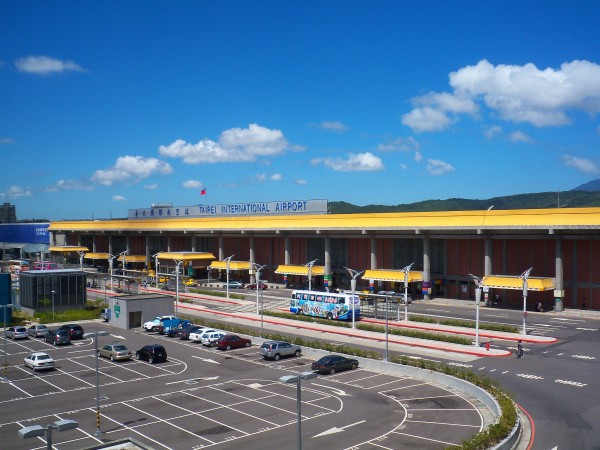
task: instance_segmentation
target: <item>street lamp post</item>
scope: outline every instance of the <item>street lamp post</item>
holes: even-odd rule
[[[523,281],[523,325],[522,334],[526,336],[526,323],[527,311],[526,307],[528,290],[528,279],[529,275],[533,268],[533,266],[521,274],[519,278]]]
[[[53,323],[55,320],[55,290],[51,290],[52,302],[52,313]]]
[[[158,289],[159,279],[159,260],[158,255],[162,252],[159,252],[151,256],[155,259],[155,285],[156,289]]]
[[[479,341],[479,310],[481,298],[481,294],[483,283],[482,279],[472,274],[469,274],[473,279],[477,286],[476,291],[476,325],[475,346],[478,347],[480,346]]]
[[[78,253],[80,257],[80,270],[83,270],[83,261],[85,254],[86,253],[82,251],[78,251]]]
[[[4,305],[0,305],[3,309],[3,313],[4,319],[3,318],[4,326],[4,378],[5,382],[9,382],[8,375],[7,351],[7,338],[6,334],[7,328],[7,315],[6,311],[9,307],[12,308],[14,304],[8,304]]]
[[[229,279],[230,267],[230,263],[231,259],[236,255],[232,255],[222,260],[226,262],[226,298],[229,299]]]
[[[307,371],[301,373],[297,375],[287,375],[280,378],[279,381],[284,384],[296,384],[297,388],[297,446],[298,450],[301,450],[302,446],[301,439],[302,434],[301,433],[301,380],[308,380],[316,378],[318,375],[313,372]]]
[[[405,316],[404,320],[408,322],[408,286],[409,274],[410,270],[414,264],[414,262],[400,270],[404,273],[404,300],[405,312]]]
[[[104,277],[104,288],[105,304],[107,301],[107,277]]]
[[[176,297],[175,310],[175,314],[176,316],[178,312],[179,292],[179,273],[180,269],[184,262],[183,260],[179,260],[179,261],[175,260],[176,264]]]
[[[262,289],[260,289],[260,273],[266,265],[260,265],[254,262],[250,261],[250,264],[255,268],[256,272],[256,299],[257,315],[259,312],[259,290],[260,292],[260,300],[261,300],[260,304],[261,326],[261,332],[260,337],[263,338],[263,314],[262,293]]]
[[[351,299],[352,305],[352,327],[354,330],[355,326],[355,299],[356,283],[356,279],[360,276],[364,274],[364,271],[359,271],[345,267],[344,267],[349,273],[352,278],[351,280],[352,300]]]
[[[386,363],[389,359],[388,358],[389,345],[388,340],[388,327],[389,323],[388,318],[388,313],[389,309],[388,302],[388,295],[386,290],[385,299],[385,309],[386,313],[385,314],[386,321],[385,334],[386,338],[385,359]]]
[[[57,421],[44,427],[40,425],[35,425],[21,428],[18,432],[19,436],[23,439],[42,436],[46,433],[46,446],[47,450],[52,450],[53,446],[52,441],[52,430],[54,429],[60,432],[78,428],[79,424],[75,421],[66,419]]]
[[[98,336],[106,336],[110,334],[106,331],[97,331],[99,332],[88,333],[84,333],[84,338],[93,338],[95,345],[96,371],[96,430],[95,435],[98,436],[102,434],[100,427],[100,409],[99,404],[100,400],[99,389],[99,367]]]
[[[308,269],[308,279],[309,291],[311,291],[312,275],[312,271],[313,265],[319,260],[317,259],[316,259],[309,262],[305,265]]]

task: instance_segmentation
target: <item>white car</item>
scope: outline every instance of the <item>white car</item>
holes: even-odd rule
[[[172,315],[168,315],[164,316],[159,316],[155,317],[152,321],[145,322],[143,325],[144,330],[147,331],[155,331],[157,326],[161,324],[163,320],[170,320],[177,319],[177,317]]]
[[[202,341],[203,336],[209,333],[214,333],[218,331],[218,330],[213,329],[209,328],[205,328],[203,329],[197,330],[196,332],[190,333],[189,338],[192,341],[197,343]]]
[[[34,372],[37,370],[45,370],[54,369],[55,365],[54,361],[47,353],[43,352],[35,352],[30,354],[24,358],[24,363],[26,367],[30,367]]]
[[[202,340],[201,340],[203,345],[212,347],[212,346],[216,345],[216,341],[221,337],[225,335],[226,333],[222,331],[217,331],[213,332],[209,332],[203,335]]]

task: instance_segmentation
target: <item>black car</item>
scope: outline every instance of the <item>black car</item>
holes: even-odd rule
[[[184,340],[188,340],[189,338],[190,333],[192,333],[204,328],[203,326],[193,325],[184,328],[180,330],[178,330],[177,335],[180,339]]]
[[[55,346],[61,344],[71,344],[71,339],[70,334],[65,330],[58,329],[56,330],[49,330],[47,334],[44,335],[45,342],[49,343]]]
[[[84,332],[83,328],[79,325],[75,324],[67,324],[58,328],[58,330],[60,330],[68,332],[70,336],[71,340],[76,339],[82,339],[83,337]]]
[[[339,371],[347,370],[351,369],[352,370],[357,368],[359,364],[357,360],[348,358],[338,355],[330,355],[323,357],[319,360],[312,363],[311,368],[313,371],[317,371],[322,374],[333,374]]]
[[[162,345],[157,344],[147,345],[136,351],[136,360],[145,360],[152,364],[159,362],[163,362],[167,360],[167,353],[165,349]]]

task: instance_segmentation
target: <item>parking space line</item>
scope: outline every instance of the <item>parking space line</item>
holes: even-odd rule
[[[102,372],[103,367],[99,367],[99,368],[98,372],[103,376],[111,378],[117,381],[117,382],[121,382],[125,381],[109,374]],[[94,370],[95,372],[95,367],[91,367],[84,364],[78,361],[72,360],[73,362],[82,366],[86,368],[86,372],[89,370]],[[80,371],[75,371],[76,373]]]
[[[468,427],[479,428],[479,425],[466,424],[448,423],[443,422],[423,421],[407,419],[406,422],[417,423],[431,424],[440,425],[454,426],[461,427]],[[448,411],[448,409],[444,409],[444,411]]]
[[[96,385],[93,383],[91,383],[77,377],[61,369],[57,368],[56,369],[56,370],[63,374],[68,375],[68,376],[73,378],[90,386],[90,387],[94,387]],[[64,393],[64,390],[63,391]]]
[[[397,431],[393,431],[393,433],[401,436],[405,436],[436,443],[440,443],[445,445],[446,446],[457,446],[460,444],[456,443],[449,442],[433,439],[426,437],[414,435]]]
[[[107,419],[126,430],[128,430],[158,445],[167,449],[170,449],[166,445],[138,431],[137,429],[142,427],[154,424],[157,422],[146,423],[142,425],[135,427],[131,427],[113,419],[109,416],[103,413],[103,418]],[[108,432],[104,432],[107,434],[120,432],[123,430],[120,429]]]

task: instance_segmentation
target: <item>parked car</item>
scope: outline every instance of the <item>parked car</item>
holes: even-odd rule
[[[100,356],[108,358],[112,361],[117,360],[117,361],[128,360],[132,358],[132,352],[124,345],[120,343],[114,343],[105,345],[98,350],[98,356]]]
[[[254,283],[247,286],[245,287],[250,290],[254,290],[258,289],[263,290],[268,289],[268,287],[264,282],[260,281],[258,284]]]
[[[150,345],[146,345],[136,352],[136,360],[145,360],[152,364],[154,363],[167,361],[167,354],[166,350],[162,345],[156,344],[152,344]]]
[[[212,347],[216,345],[216,342],[227,333],[220,331],[216,331],[214,332],[210,332],[203,335],[202,340],[202,344],[206,346]]]
[[[34,372],[38,370],[45,370],[54,369],[55,365],[54,361],[47,353],[43,352],[35,352],[28,355],[24,358],[24,366],[31,368]]]
[[[260,354],[265,359],[272,359],[278,361],[281,357],[294,355],[295,356],[301,356],[301,347],[297,345],[282,341],[267,341],[262,344],[260,350]]]
[[[190,320],[174,319],[171,320],[166,320],[162,322],[162,326],[157,328],[158,334],[165,334],[169,337],[175,337],[180,329],[184,328],[193,324]]]
[[[71,344],[71,339],[70,335],[67,331],[58,329],[56,330],[49,330],[47,334],[44,337],[45,342],[53,344],[54,346],[64,344]]]
[[[192,333],[202,329],[206,328],[198,325],[191,325],[180,329],[177,333],[177,337],[182,340],[189,340],[189,335]]]
[[[230,289],[240,289],[244,287],[243,283],[239,281],[235,280],[230,280],[228,284],[224,284],[223,287],[223,288],[227,288],[228,285]]]
[[[111,314],[111,310],[107,308],[103,308],[101,312],[100,317],[102,319],[106,322],[107,322],[110,320]]]
[[[183,280],[182,284],[186,286],[198,286],[198,282],[195,280],[191,278],[188,278]]]
[[[359,364],[358,360],[354,359],[347,358],[343,356],[339,355],[327,355],[316,361],[312,363],[311,368],[313,371],[317,371],[322,374],[333,374],[339,371],[348,370],[352,370],[357,368]]]
[[[83,328],[79,325],[75,324],[66,324],[58,328],[58,330],[63,330],[68,332],[70,336],[71,340],[76,339],[82,339],[83,337],[84,332]]]
[[[14,340],[19,339],[26,339],[30,336],[29,335],[26,328],[23,326],[11,326],[6,330],[5,334],[7,338],[10,338]]]
[[[48,330],[47,326],[42,324],[37,324],[39,325],[33,325],[26,329],[29,336],[34,337],[44,337],[48,332]]]
[[[177,319],[177,317],[172,315],[168,315],[164,316],[158,316],[153,319],[153,320],[145,322],[143,325],[144,330],[147,331],[156,331],[157,326],[161,324],[164,320],[170,320]]]
[[[204,328],[197,330],[196,331],[189,334],[189,339],[192,341],[197,343],[202,341],[202,338],[205,334],[219,331],[212,328],[210,328],[204,327]]]
[[[236,348],[247,347],[251,345],[250,339],[243,338],[237,335],[230,334],[226,334],[220,338],[216,341],[216,347],[220,350],[228,350]]]

